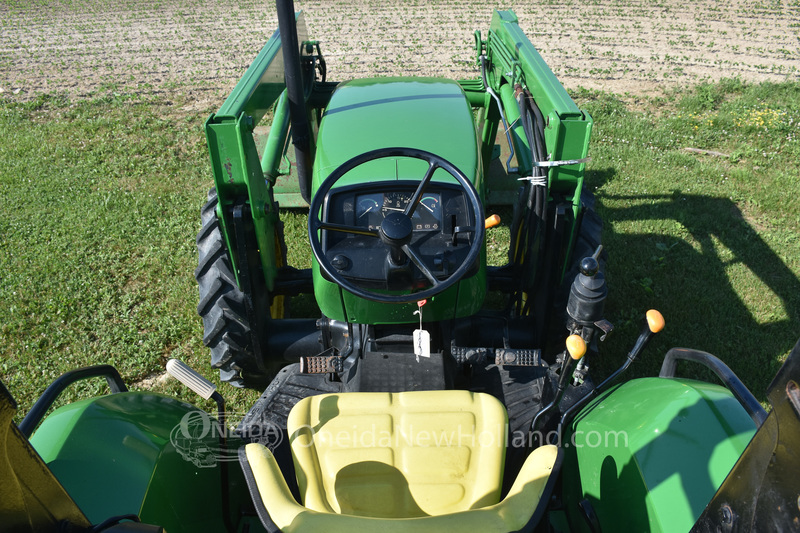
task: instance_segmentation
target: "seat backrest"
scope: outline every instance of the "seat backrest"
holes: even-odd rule
[[[305,398],[294,407],[288,419],[288,427],[300,491],[305,507],[316,511],[385,518],[432,516],[485,507],[497,503],[500,498],[504,462],[507,417],[505,409],[499,401],[490,395],[465,391],[414,391],[398,393],[363,393],[329,394]]]

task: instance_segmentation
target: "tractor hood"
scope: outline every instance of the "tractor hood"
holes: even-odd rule
[[[356,80],[341,84],[334,93],[321,121],[315,160],[312,190],[316,191],[319,185],[334,169],[355,156],[378,148],[393,147],[415,148],[434,153],[450,161],[469,177],[479,191],[479,165],[477,137],[470,105],[460,85],[455,81],[431,78],[377,78],[379,79]],[[391,160],[375,161],[360,172],[352,172],[336,185],[340,186],[375,180],[375,171],[380,172],[384,179],[421,179],[426,165],[411,166],[407,169]]]

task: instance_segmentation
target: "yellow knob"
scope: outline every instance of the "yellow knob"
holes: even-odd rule
[[[566,348],[570,356],[574,360],[578,360],[582,358],[585,354],[587,349],[586,344],[583,338],[577,334],[573,334],[568,337],[566,341]]]
[[[648,326],[651,332],[656,333],[660,332],[665,326],[665,321],[662,314],[658,310],[652,309],[647,311],[646,316]]]

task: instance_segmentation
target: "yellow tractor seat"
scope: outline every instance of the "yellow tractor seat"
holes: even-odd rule
[[[533,529],[543,513],[562,460],[560,448],[545,445],[530,453],[507,496],[500,501],[508,419],[503,405],[491,395],[464,391],[416,391],[397,393],[352,393],[319,395],[303,399],[290,411],[287,426],[302,505],[294,499],[271,451],[260,444],[248,444],[239,451],[240,461],[262,522],[269,531],[300,532],[404,531],[513,531]]]

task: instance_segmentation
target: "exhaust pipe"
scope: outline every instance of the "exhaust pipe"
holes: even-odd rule
[[[301,195],[306,202],[310,202],[310,174],[312,162],[310,129],[306,110],[300,51],[297,33],[294,4],[293,0],[277,0],[276,4],[278,17],[278,22],[281,39],[284,63],[285,83],[286,84],[291,126],[292,142],[295,148],[296,160],[296,165]]]

